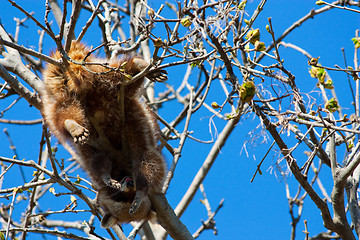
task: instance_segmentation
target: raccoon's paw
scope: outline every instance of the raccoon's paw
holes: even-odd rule
[[[103,182],[109,187],[117,189],[122,192],[126,192],[135,191],[135,186],[133,181],[131,177],[127,176],[123,178],[120,182],[112,178],[111,177],[109,174],[104,174],[102,177]]]
[[[77,129],[77,130],[74,135],[72,135],[74,138],[74,142],[78,144],[82,144],[86,143],[89,137],[89,132],[86,128],[82,127],[80,128],[82,129]]]
[[[117,189],[121,189],[120,190],[122,189],[122,184],[116,180],[114,179],[109,178],[107,182],[105,182],[107,186]]]
[[[167,75],[167,71],[166,70],[158,69],[152,69],[146,76],[150,81],[155,82],[162,82],[167,80],[168,79]]]
[[[145,197],[143,193],[139,191],[137,191],[134,199],[131,205],[129,210],[129,214],[132,215],[138,210]]]
[[[85,144],[89,137],[89,130],[79,124],[74,120],[70,119],[66,119],[64,122],[65,127],[66,129],[70,134],[73,138],[73,141],[78,144]]]

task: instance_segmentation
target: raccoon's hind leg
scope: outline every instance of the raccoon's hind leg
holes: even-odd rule
[[[88,140],[89,136],[89,130],[82,126],[74,120],[72,119],[66,119],[64,122],[65,129],[68,131],[73,138],[74,142],[79,144],[83,144]]]

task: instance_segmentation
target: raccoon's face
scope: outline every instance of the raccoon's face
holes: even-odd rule
[[[134,182],[131,177],[127,176],[125,177],[120,181],[121,185],[121,189],[119,189],[123,192],[129,192],[133,191],[134,192],[136,191],[135,187]]]

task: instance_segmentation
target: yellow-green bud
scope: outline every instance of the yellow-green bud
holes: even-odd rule
[[[258,51],[265,51],[266,49],[264,42],[256,41],[254,47],[255,45],[255,50]]]
[[[358,38],[352,38],[352,40],[355,46],[355,50],[356,49],[360,48],[360,37],[356,37]]]
[[[160,37],[156,39],[152,42],[154,42],[154,46],[157,47],[161,47],[163,44],[163,42],[161,38]]]
[[[184,27],[189,27],[192,23],[190,17],[185,17],[181,19],[180,22]]]
[[[248,0],[243,0],[245,1],[240,2],[238,6],[238,8],[239,10],[243,10],[245,8],[247,1]]]
[[[332,113],[338,110],[339,108],[339,106],[337,100],[334,98],[332,98],[326,102],[325,105],[325,109],[326,109],[330,112]]]
[[[309,65],[317,65],[318,63],[318,61],[320,57],[316,58],[311,58],[308,62]]]
[[[221,107],[216,103],[216,102],[212,102],[211,104],[212,108],[217,109]]]
[[[269,25],[266,25],[266,30],[270,33],[271,33]]]
[[[155,14],[154,10],[150,8],[147,13],[150,18],[153,18]]]
[[[253,98],[255,94],[256,90],[256,88],[254,82],[251,81],[243,83],[240,87],[240,98],[242,101],[242,102],[246,103],[250,102]]]
[[[247,34],[245,38],[250,40],[250,43],[254,45],[256,42],[260,40],[260,33],[259,29],[253,29],[255,30],[250,30]]]

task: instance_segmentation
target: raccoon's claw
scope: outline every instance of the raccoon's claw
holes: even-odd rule
[[[135,198],[132,203],[129,210],[129,214],[131,214],[131,215],[135,213],[139,208],[141,203],[140,199],[139,199],[135,197]]]
[[[74,137],[74,142],[78,144],[83,144],[87,142],[89,135],[89,131],[85,128],[83,128],[82,131],[82,133],[76,137]]]
[[[150,81],[155,82],[162,82],[167,80],[168,79],[167,75],[167,71],[166,70],[158,69],[152,69],[154,70],[150,70],[150,71],[146,76]]]
[[[110,177],[110,175],[104,175],[102,178],[105,184],[110,187],[117,189],[122,192],[136,191],[135,190],[135,186],[133,181],[132,178],[127,176],[123,178],[120,182]]]
[[[114,179],[109,179],[106,183],[107,186],[118,189],[122,189],[122,184]]]
[[[73,141],[78,144],[85,144],[89,137],[89,130],[79,124],[74,120],[70,119],[66,119],[64,122],[65,127],[66,129],[70,134],[73,138]]]

